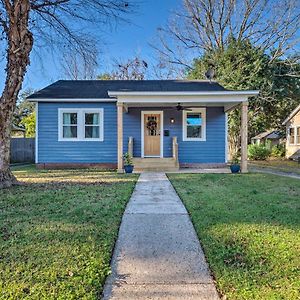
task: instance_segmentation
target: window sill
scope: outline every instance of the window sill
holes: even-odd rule
[[[204,142],[207,140],[204,138],[185,138],[181,141],[186,142]]]
[[[97,138],[93,139],[89,138],[90,139],[58,139],[59,142],[102,142],[105,140]]]

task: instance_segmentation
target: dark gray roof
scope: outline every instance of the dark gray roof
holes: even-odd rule
[[[282,137],[281,133],[277,130],[273,130],[275,129],[264,132],[261,133],[252,138],[253,139],[261,139],[265,138],[270,139],[280,139]]]
[[[60,80],[35,93],[28,97],[28,99],[53,99],[57,98],[62,99],[86,99],[109,98],[108,91],[146,92],[188,92],[225,91],[226,89],[216,82],[202,81],[176,80],[146,80],[142,81],[134,80]]]
[[[25,129],[20,127],[13,124],[11,126],[11,131],[20,131],[25,132],[26,130]]]

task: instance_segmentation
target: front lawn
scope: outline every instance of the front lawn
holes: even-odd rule
[[[269,160],[265,161],[251,161],[249,165],[252,166],[256,167],[265,168],[276,171],[286,172],[287,173],[291,173],[300,174],[300,165],[298,162],[290,160]]]
[[[204,249],[211,269],[215,277],[218,289],[222,295],[226,295],[226,299],[255,299],[259,300],[280,299],[295,300],[300,298],[300,262],[299,258],[300,248],[300,180],[265,174],[230,175],[214,174],[170,174],[168,176],[187,208]]]
[[[124,209],[129,199],[137,179],[137,175],[118,175],[112,172],[104,172],[93,170],[36,171],[33,167],[20,168],[14,169],[14,174],[25,185],[6,189],[0,191],[0,299],[97,299],[101,293],[105,279],[110,271],[109,265],[114,244],[117,237],[119,226]]]

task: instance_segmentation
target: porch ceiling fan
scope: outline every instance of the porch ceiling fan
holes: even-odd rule
[[[169,108],[172,109],[176,109],[178,111],[192,111],[192,108],[196,108],[200,106],[182,106],[181,103],[179,103],[174,107]]]
[[[175,109],[178,111],[183,111],[184,110],[188,111],[192,111],[190,108],[192,107],[183,107],[179,102],[176,107],[175,105]]]

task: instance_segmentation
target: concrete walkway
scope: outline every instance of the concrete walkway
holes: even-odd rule
[[[215,300],[219,298],[208,268],[202,249],[186,210],[184,206],[164,173],[142,173],[140,177],[124,214],[112,261],[112,273],[107,279],[104,290],[103,299],[133,300],[142,299],[164,299],[175,300],[179,299],[190,300],[195,299]]]

